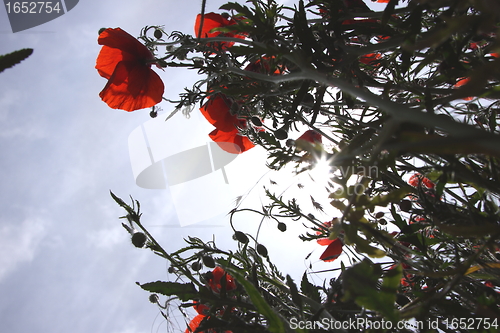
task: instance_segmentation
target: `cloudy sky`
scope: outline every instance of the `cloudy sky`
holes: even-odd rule
[[[148,0],[136,1],[114,0],[81,0],[73,10],[50,22],[22,32],[12,33],[5,10],[0,8],[0,55],[24,48],[34,48],[33,55],[18,65],[0,74],[0,180],[0,331],[12,333],[30,332],[125,333],[164,331],[169,325],[147,299],[148,294],[134,284],[169,278],[166,263],[147,251],[134,248],[117,218],[124,212],[110,199],[109,190],[126,200],[129,194],[141,202],[144,214],[144,223],[167,249],[173,251],[181,247],[183,237],[191,235],[210,240],[214,236],[221,248],[235,247],[227,221],[222,215],[211,221],[221,226],[211,228],[200,224],[181,228],[169,190],[143,189],[136,185],[129,152],[129,136],[149,120],[148,110],[129,113],[108,108],[97,96],[106,83],[93,68],[100,47],[97,43],[97,32],[102,27],[120,27],[136,37],[145,25],[164,25],[166,31],[178,30],[187,33],[193,33],[194,18],[199,11],[200,1]],[[297,261],[295,238],[275,238],[275,225],[265,225],[261,237],[278,267],[299,277],[309,264],[303,260]],[[265,154],[256,148],[248,157],[239,157],[227,168],[235,195],[249,189],[266,171],[263,167]],[[185,86],[190,86],[199,78],[185,70],[167,69],[161,76],[166,84],[165,97],[175,99]],[[241,230],[255,233],[259,219],[241,216]],[[191,126],[183,131],[199,138],[202,146],[210,129],[193,132]],[[209,0],[207,11],[216,11],[223,1]],[[305,244],[300,250],[303,257],[318,246],[314,244]],[[318,249],[311,260],[316,265],[322,249]],[[170,137],[164,144],[174,145],[178,137]],[[166,103],[162,108],[167,112],[173,109]]]

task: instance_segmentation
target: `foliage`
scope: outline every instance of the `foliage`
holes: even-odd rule
[[[312,285],[305,274],[300,285],[281,274],[262,248],[250,246],[247,235],[235,234],[240,246],[237,252],[225,251],[195,238],[188,239],[186,247],[169,255],[141,225],[139,211],[113,195],[114,199],[127,211],[125,228],[132,234],[137,226],[148,237],[145,246],[169,261],[173,272],[189,282],[175,284],[155,283],[141,286],[148,291],[206,305],[209,309],[198,329],[243,332],[325,331],[325,328],[292,328],[291,319],[337,322],[366,318],[395,322],[413,318],[424,323],[436,321],[444,332],[472,332],[470,326],[450,326],[451,321],[461,318],[500,318],[500,256],[499,251],[500,139],[497,121],[500,72],[500,6],[496,0],[425,0],[402,2],[391,0],[382,12],[370,11],[362,1],[320,0],[300,1],[293,7],[282,6],[273,1],[251,0],[246,4],[228,3],[222,7],[235,21],[215,29],[219,34],[209,38],[198,38],[178,32],[168,34],[159,27],[146,27],[140,38],[155,53],[167,46],[166,56],[157,55],[157,62],[164,67],[187,67],[206,77],[181,94],[175,106],[186,114],[212,96],[222,94],[235,106],[226,111],[247,122],[238,131],[269,151],[269,166],[278,170],[291,162],[305,168],[320,157],[326,158],[333,171],[328,183],[330,204],[340,211],[334,227],[324,229],[323,223],[301,208],[299,203],[266,190],[271,203],[263,208],[262,215],[278,222],[281,231],[289,219],[300,220],[312,229],[301,238],[309,241],[324,237],[337,238],[364,258],[343,269],[340,275],[321,286]],[[203,263],[220,266],[236,280],[236,289],[217,292],[207,287],[207,277],[197,273]],[[304,125],[322,135],[323,144],[287,140],[289,132]],[[384,263],[369,259],[384,257]],[[405,331],[394,326],[390,331]],[[490,329],[482,326],[477,331]]]
[[[33,52],[33,49],[29,48],[19,50],[3,55],[0,56],[0,72],[2,72],[6,69],[14,66],[30,56]]]

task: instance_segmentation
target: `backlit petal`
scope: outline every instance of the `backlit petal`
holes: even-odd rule
[[[342,248],[343,246],[342,241],[338,238],[336,238],[326,249],[320,257],[320,259],[326,262],[331,262],[338,258],[342,252]]]
[[[210,138],[219,145],[220,148],[227,152],[234,154],[239,154],[244,152],[256,146],[245,136],[240,135],[235,127],[234,130],[229,132],[226,132],[216,129],[209,134]]]
[[[164,89],[163,82],[157,74],[147,66],[138,66],[134,63],[126,62],[120,62],[116,67],[113,73],[105,87],[100,94],[101,99],[111,108],[132,111],[141,109],[151,107],[161,102]]]

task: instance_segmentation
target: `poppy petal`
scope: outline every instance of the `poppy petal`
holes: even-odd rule
[[[227,152],[234,154],[239,154],[244,152],[256,146],[245,136],[241,136],[237,128],[234,128],[234,131],[226,132],[216,129],[209,134],[210,138],[219,145],[220,148]]]
[[[204,17],[201,38],[214,37],[222,33],[217,31],[215,32],[209,32],[216,28],[223,27],[235,24],[236,22],[228,19],[221,15],[216,13],[211,12],[205,14]],[[198,34],[201,21],[201,14],[198,14],[196,18],[195,25],[195,33],[197,37],[200,37]]]
[[[338,258],[342,252],[342,248],[343,246],[342,241],[338,238],[337,238],[329,245],[320,257],[320,259],[326,262],[331,262]]]
[[[225,132],[230,132],[234,130],[236,125],[239,123],[237,118],[235,115],[231,115],[230,111],[232,102],[221,94],[217,94],[210,97],[206,103],[200,108],[201,113],[202,113],[209,123],[213,125],[218,129]]]
[[[104,30],[99,36],[98,39],[98,44],[121,50],[125,54],[123,56],[132,55],[134,59],[137,58],[150,59],[151,61],[154,57],[147,47],[138,41],[137,39],[120,28],[110,29],[112,28]]]
[[[103,46],[98,56],[95,66],[101,76],[107,78],[111,77],[112,73],[119,62],[124,61],[143,61],[143,66],[148,66],[145,61],[154,59],[154,57],[147,47],[141,43],[135,38],[126,32],[119,28],[114,29],[106,29],[99,35],[98,44]]]
[[[315,143],[317,142],[321,143],[322,141],[322,135],[313,130],[308,130],[302,134],[297,140],[303,140],[307,141],[311,143]]]
[[[154,106],[161,102],[164,89],[164,85],[160,77],[152,70],[146,66],[137,66],[132,62],[123,61],[118,63],[113,73],[109,79],[106,85],[99,95],[104,102],[111,108],[132,111]]]
[[[190,333],[195,332],[198,327],[203,320],[206,316],[202,314],[199,314],[193,318],[188,325],[188,327],[185,331],[185,333]]]
[[[333,240],[326,238],[320,238],[322,239],[317,239],[317,243],[320,245],[325,246],[330,245],[333,241]]]

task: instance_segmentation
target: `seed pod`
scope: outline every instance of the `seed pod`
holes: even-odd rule
[[[240,242],[244,244],[248,243],[248,238],[243,232],[237,231],[236,231],[234,235],[234,239],[235,239]]]
[[[256,249],[258,254],[262,255],[260,256],[266,257],[268,256],[268,252],[267,248],[263,245],[261,244],[257,244]]]
[[[286,231],[287,227],[285,223],[279,222],[278,225],[278,229],[283,232]]]
[[[141,232],[137,232],[133,234],[131,239],[134,246],[138,247],[136,248],[141,248],[145,245],[147,240],[147,236],[143,233]]]
[[[208,267],[209,268],[213,268],[215,267],[215,263],[214,259],[210,256],[203,256],[202,259],[204,266]]]
[[[162,38],[163,33],[162,32],[162,31],[157,29],[156,31],[155,29],[154,36],[154,37],[158,39]]]

